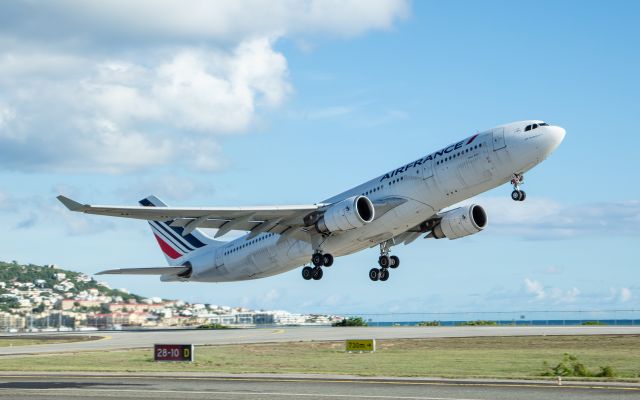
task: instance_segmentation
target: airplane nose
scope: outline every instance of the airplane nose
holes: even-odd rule
[[[543,142],[541,148],[544,157],[548,156],[551,153],[558,147],[565,137],[566,133],[565,129],[561,127],[557,126],[548,126],[544,135]]]

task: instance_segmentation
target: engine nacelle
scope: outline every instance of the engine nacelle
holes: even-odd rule
[[[447,238],[452,240],[477,233],[486,227],[487,223],[487,215],[484,209],[478,205],[475,204],[464,207],[460,207],[446,212],[442,217],[441,221],[434,227],[430,236],[438,239]]]
[[[375,212],[372,202],[366,196],[355,196],[341,201],[330,206],[318,220],[315,225],[318,232],[325,234],[338,231],[345,231],[361,227],[374,220]]]

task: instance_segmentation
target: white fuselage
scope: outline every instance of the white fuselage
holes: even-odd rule
[[[556,126],[540,126],[533,130],[525,131],[526,126],[540,121],[523,121],[500,126],[472,136],[427,155],[326,200],[321,203],[331,204],[356,195],[364,195],[374,202],[390,197],[406,199],[404,203],[360,228],[325,236],[315,232],[324,252],[337,256],[347,255],[378,244],[401,234],[430,218],[443,209],[510,181],[514,173],[524,173],[542,161],[560,144],[565,134],[564,129]],[[188,281],[218,282],[255,279],[277,274],[308,264],[314,249],[310,242],[291,238],[281,240],[278,234],[264,233],[248,240],[246,235],[217,248],[203,248],[201,254],[193,254],[193,272]]]

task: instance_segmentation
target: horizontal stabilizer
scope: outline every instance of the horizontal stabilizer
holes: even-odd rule
[[[84,205],[62,195],[60,195],[56,198],[71,211],[82,211],[89,207],[86,205]]]
[[[101,275],[112,274],[116,275],[119,274],[142,275],[167,275],[165,274],[177,275],[188,271],[190,267],[179,266],[175,267],[168,267],[146,268],[130,268],[116,269],[101,271],[95,275]]]

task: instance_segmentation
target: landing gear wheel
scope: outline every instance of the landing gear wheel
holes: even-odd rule
[[[323,265],[323,255],[320,253],[314,253],[312,257],[312,263],[315,267],[319,267]]]
[[[522,195],[523,192],[519,191],[521,190],[514,190],[511,194],[511,196],[512,200],[517,201],[521,201]]]
[[[322,279],[323,275],[323,271],[321,267],[318,266],[318,267],[313,268],[312,276],[314,280],[318,280]]]
[[[523,201],[527,197],[526,196],[525,192],[520,190],[520,185],[524,182],[524,178],[523,174],[514,173],[512,176],[511,183],[514,189],[511,195],[511,198],[515,201]]]
[[[372,268],[369,272],[369,278],[373,281],[378,281],[380,277],[380,270],[376,268]]]
[[[334,258],[333,257],[331,254],[324,254],[322,258],[323,258],[323,264],[325,267],[329,267],[333,265]]]
[[[379,280],[382,281],[387,281],[389,278],[389,274],[390,276],[388,269],[384,268],[380,270],[379,275]]]
[[[520,199],[518,200],[520,201],[524,201],[526,198],[526,192],[522,191],[520,191],[521,195]]]
[[[386,268],[390,266],[391,260],[390,262],[390,257],[386,255],[381,255],[379,258],[378,263],[381,268]]]
[[[313,268],[312,268],[309,266],[305,266],[302,270],[302,275],[303,279],[308,280],[312,279],[313,275]]]
[[[400,264],[400,262],[399,257],[398,257],[394,255],[390,257],[390,268],[394,268],[393,269],[397,268]]]

